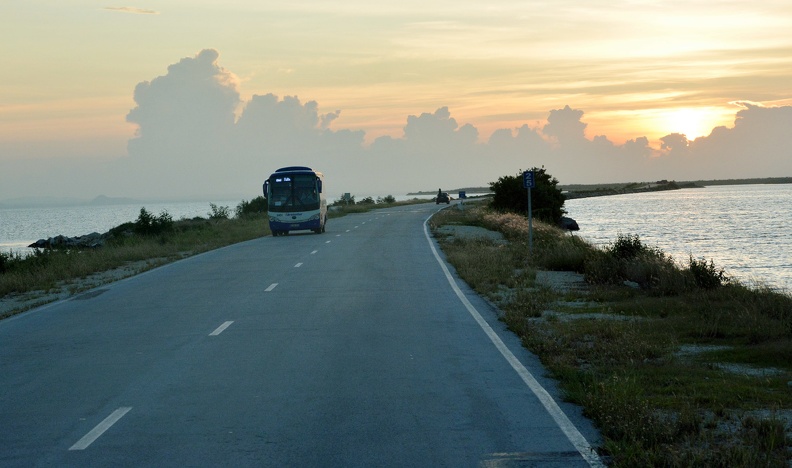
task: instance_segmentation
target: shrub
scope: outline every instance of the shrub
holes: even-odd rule
[[[557,186],[559,182],[556,178],[547,173],[544,167],[540,168],[533,168],[536,187],[531,192],[533,217],[549,223],[557,224],[566,212],[563,207],[565,198],[561,191]],[[527,192],[523,185],[522,170],[514,176],[502,176],[495,182],[490,183],[490,188],[494,194],[491,205],[493,209],[527,214]]]
[[[145,235],[159,235],[173,231],[173,221],[171,215],[164,211],[162,211],[159,215],[155,215],[148,211],[143,206],[138,217],[134,224],[133,230],[136,234]]]
[[[396,198],[391,195],[387,195],[387,196],[378,198],[377,201],[378,204],[391,204],[396,203]]]
[[[336,200],[332,203],[332,206],[341,206],[354,205],[356,204],[354,195],[351,195],[347,196],[345,195],[340,198]]]
[[[663,295],[672,295],[679,294],[687,290],[690,282],[685,272],[679,270],[671,257],[658,248],[645,245],[640,239],[638,235],[628,235],[619,234],[616,241],[599,252],[595,252],[588,256],[585,262],[584,269],[587,281],[600,284],[617,284],[627,280],[638,284],[645,289],[651,289]]]
[[[606,252],[619,259],[631,260],[642,254],[649,253],[650,249],[641,242],[638,235],[623,234],[619,233],[615,242],[606,248]]]
[[[220,206],[213,204],[215,203],[210,203],[210,207],[211,211],[208,215],[210,219],[215,220],[227,220],[230,216],[230,210],[228,206]]]
[[[697,286],[703,289],[713,289],[729,283],[730,279],[725,273],[724,269],[717,269],[711,259],[709,264],[703,259],[694,259],[691,254],[689,261],[689,271],[692,275],[694,281]]]
[[[374,199],[370,196],[369,196],[362,199],[358,202],[356,203],[363,205],[372,205],[376,203]]]
[[[268,212],[267,200],[263,196],[259,196],[249,201],[242,200],[235,208],[235,218],[241,218],[247,216],[252,216]]]
[[[5,272],[10,266],[12,258],[12,254],[4,252],[0,252],[0,274],[5,273]]]

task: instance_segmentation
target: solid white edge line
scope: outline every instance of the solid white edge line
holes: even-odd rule
[[[232,321],[226,321],[211,333],[210,332],[209,336],[216,336],[223,332],[226,329],[234,322]]]
[[[461,290],[436,249],[428,231],[428,222],[434,213],[424,221],[424,233],[434,256],[444,273],[453,290],[462,303],[502,355],[539,400],[564,433],[568,439],[591,467],[606,467],[594,449],[558,405],[551,396],[508,348],[497,334],[483,318],[476,308],[472,305]]]
[[[275,289],[276,286],[277,288],[278,283],[274,283],[269,286],[269,287],[265,289],[265,292],[270,292]]]
[[[129,407],[121,407],[117,409],[101,422],[76,443],[68,449],[69,451],[82,450],[86,449],[88,447],[106,431],[111,427],[127,413],[133,408]]]

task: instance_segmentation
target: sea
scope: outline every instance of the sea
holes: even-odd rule
[[[621,235],[637,235],[645,245],[658,247],[671,256],[681,265],[687,265],[690,257],[712,261],[715,266],[746,285],[771,287],[788,293],[792,292],[792,184],[770,184],[766,185],[725,185],[657,192],[606,196],[568,200],[565,204],[568,216],[576,220],[581,229],[574,234],[598,246],[610,245]],[[96,232],[103,233],[116,226],[136,220],[142,207],[155,215],[166,211],[175,221],[182,218],[207,217],[211,211],[210,202],[182,201],[91,206],[87,205],[50,207],[0,208],[0,251],[27,254],[32,250],[26,247],[39,239],[63,235],[71,237]],[[228,206],[232,213],[241,200],[220,200],[211,202],[218,206]],[[397,200],[414,198],[406,195],[396,195]]]
[[[606,246],[613,243],[620,235],[638,235],[643,244],[659,248],[681,265],[687,266],[691,257],[704,260],[749,287],[769,287],[789,294],[792,290],[792,184],[768,184],[764,185],[723,185],[666,191],[595,197],[567,200],[564,204],[569,216],[576,220],[581,228],[575,234],[598,246]]]
[[[47,207],[43,206],[6,208],[0,207],[0,251],[28,254],[33,250],[26,247],[39,239],[45,239],[59,235],[74,237],[96,232],[100,234],[127,222],[134,222],[138,217],[142,208],[155,215],[166,212],[175,220],[198,217],[208,218],[212,211],[211,207],[212,203],[220,207],[228,207],[232,215],[240,200],[220,200],[216,201],[132,202],[123,204],[94,205],[86,204],[77,204],[73,206]]]
[[[210,201],[174,201],[168,202],[132,201],[128,203],[91,205],[87,203],[59,206],[4,207],[0,203],[0,252],[28,255],[33,252],[28,246],[38,240],[58,236],[74,237],[92,233],[104,233],[115,227],[127,222],[134,222],[138,217],[142,208],[155,215],[166,212],[175,220],[199,217],[208,218],[212,211],[211,204],[221,207],[228,207],[232,216],[236,207],[242,200],[221,200]],[[434,194],[428,195],[404,195],[394,196],[398,201],[416,198],[431,198]],[[364,195],[355,197],[359,200],[367,197]],[[328,200],[340,199],[341,194]],[[375,200],[382,195],[371,195]]]

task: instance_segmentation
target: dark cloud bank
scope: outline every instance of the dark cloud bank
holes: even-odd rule
[[[732,128],[718,127],[708,136],[689,141],[681,134],[664,136],[662,150],[653,150],[644,136],[617,146],[605,136],[586,137],[583,111],[568,107],[550,111],[546,126],[496,130],[486,142],[479,142],[478,130],[470,124],[460,125],[445,107],[407,119],[402,138],[382,137],[365,146],[363,131],[334,130],[330,127],[342,112],[321,113],[316,102],[302,102],[295,96],[254,95],[247,103],[240,99],[237,76],[218,65],[218,52],[205,50],[168,67],[167,74],[138,84],[134,92],[135,107],[126,118],[138,126],[137,135],[128,142],[128,156],[96,167],[62,168],[61,174],[77,178],[82,189],[114,196],[161,198],[228,195],[250,198],[259,194],[263,179],[280,166],[299,164],[312,166],[325,172],[331,198],[345,192],[360,194],[402,194],[408,191],[483,185],[524,168],[543,165],[563,183],[582,183],[792,176],[792,107],[767,108],[744,102]]]

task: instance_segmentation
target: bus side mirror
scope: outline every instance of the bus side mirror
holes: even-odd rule
[[[263,196],[266,200],[267,198],[268,191],[269,185],[269,181],[266,181],[263,185]]]
[[[317,187],[318,193],[322,193],[322,181],[323,180],[319,179],[317,181]]]

